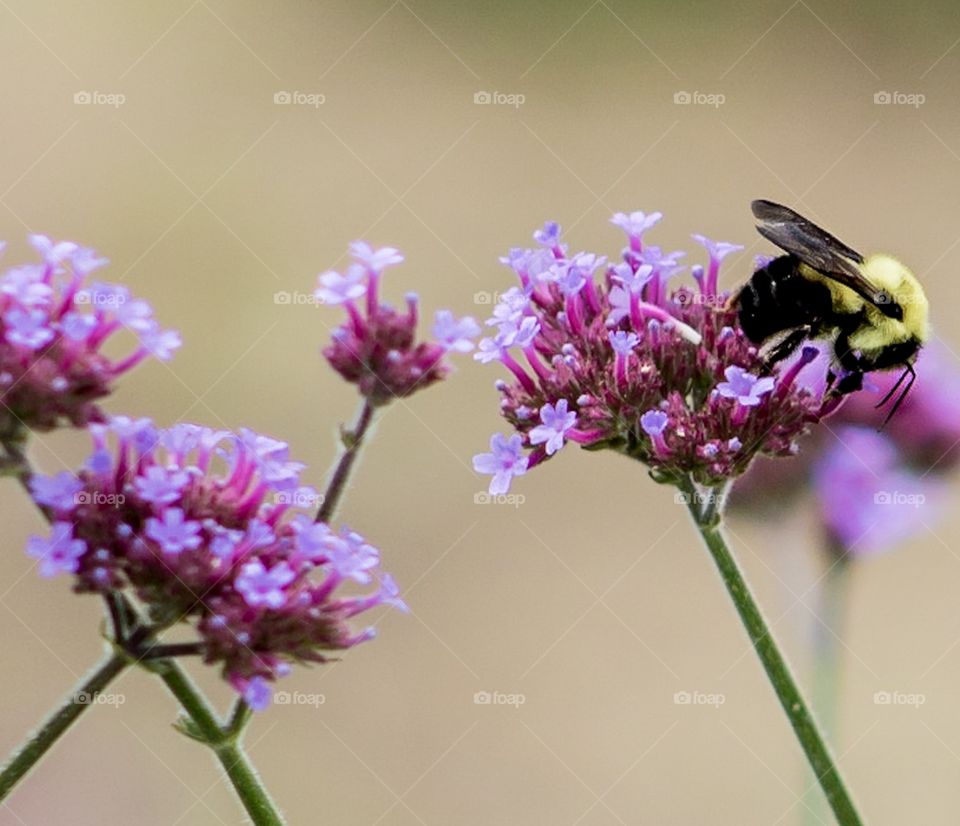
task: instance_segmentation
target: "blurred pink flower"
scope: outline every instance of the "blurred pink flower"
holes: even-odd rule
[[[761,458],[737,483],[730,498],[732,507],[763,512],[766,505],[781,507],[784,498],[812,487],[825,534],[833,551],[861,555],[888,550],[931,525],[938,516],[946,482],[942,477],[960,462],[960,361],[942,343],[934,342],[922,350],[916,364],[917,379],[909,395],[880,434],[875,430],[883,423],[884,413],[875,406],[898,381],[897,371],[869,374],[863,390],[848,396],[842,406],[823,423],[824,427],[801,443],[797,458],[789,463]],[[812,368],[802,373],[800,381],[822,378],[825,371]],[[809,387],[814,392],[823,392],[820,384]]]

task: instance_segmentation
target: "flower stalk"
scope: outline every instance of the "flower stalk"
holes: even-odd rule
[[[354,465],[358,458],[366,437],[371,429],[375,418],[375,408],[369,400],[364,400],[355,423],[351,429],[341,428],[341,440],[343,449],[329,482],[315,520],[326,523],[334,517],[340,501],[346,489]]]
[[[706,497],[699,493],[691,480],[684,483],[688,509],[711,555],[770,682],[823,791],[839,826],[862,826],[862,822],[831,754],[784,658],[777,645],[722,532],[722,504],[725,492],[723,485],[710,489]]]
[[[182,732],[212,749],[230,781],[252,822],[258,826],[284,826],[285,822],[278,808],[248,758],[241,744],[242,731],[249,717],[238,704],[229,723],[222,726],[215,712],[187,674],[165,659],[155,669],[169,690],[178,700],[190,719],[181,721],[179,727]]]

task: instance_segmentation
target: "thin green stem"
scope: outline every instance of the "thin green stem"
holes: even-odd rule
[[[227,724],[226,729],[229,733],[235,736],[239,735],[245,728],[251,719],[253,712],[249,705],[241,698],[236,700]]]
[[[153,644],[142,648],[137,652],[138,659],[145,662],[172,658],[174,657],[197,656],[204,654],[203,642],[185,642],[183,643],[161,644]]]
[[[130,630],[129,615],[126,609],[126,603],[118,593],[111,591],[104,595],[104,603],[111,622],[112,635],[114,640],[121,640],[126,639]]]
[[[276,804],[270,796],[241,745],[238,731],[222,726],[211,706],[186,674],[169,661],[165,661],[155,669],[161,678],[189,716],[191,724],[181,727],[184,732],[207,745],[213,750],[252,821],[257,826],[283,826],[285,822]]]
[[[64,702],[33,734],[20,748],[0,773],[0,801],[6,798],[20,780],[27,775],[53,746],[64,732],[94,703],[96,697],[123,671],[130,665],[130,661],[125,654],[118,651],[110,654],[85,678],[77,686]]]
[[[701,497],[694,494],[693,484],[689,483],[688,507],[702,537],[713,558],[729,594],[774,690],[814,773],[840,826],[862,826],[862,822],[826,744],[787,664],[776,643],[722,532],[719,508],[709,511],[700,506]],[[722,490],[713,491],[712,497],[722,497]]]
[[[316,517],[316,522],[329,522],[335,514],[340,500],[346,489],[352,469],[358,457],[365,438],[373,424],[375,409],[369,401],[365,400],[362,406],[356,422],[351,429],[341,429],[341,438],[344,448],[332,474]]]

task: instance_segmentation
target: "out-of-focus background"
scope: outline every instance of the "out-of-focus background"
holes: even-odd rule
[[[614,210],[662,210],[667,217],[650,238],[668,248],[690,248],[692,231],[748,245],[726,268],[727,284],[747,278],[758,244],[747,203],[762,196],[790,203],[862,250],[886,249],[910,263],[929,290],[939,339],[957,349],[957,258],[960,254],[960,18],[953,3],[691,2],[442,3],[431,0],[76,2],[1,0],[0,97],[3,103],[0,222],[7,264],[26,259],[28,231],[93,245],[113,262],[104,274],[152,301],[163,324],[181,328],[186,345],[171,364],[145,363],[107,403],[112,412],[259,430],[289,441],[318,486],[335,456],[335,426],[353,415],[357,399],[317,355],[341,313],[305,303],[319,271],[344,265],[347,243],[358,238],[401,247],[408,261],[385,277],[387,298],[418,290],[427,316],[440,306],[485,318],[491,296],[513,283],[496,258],[549,218],[562,222],[571,247],[616,255],[623,238],[607,221]],[[523,824],[776,826],[803,822],[802,793],[813,780],[683,507],[625,459],[573,450],[514,484],[520,506],[474,504],[485,485],[469,464],[500,425],[493,383],[499,372],[466,359],[451,380],[385,412],[341,515],[380,547],[414,611],[379,618],[380,637],[331,667],[297,671],[283,688],[317,698],[315,704],[276,706],[256,720],[249,735],[252,757],[295,825]],[[948,514],[893,553],[858,561],[842,633],[843,687],[834,744],[870,824],[955,824],[960,807],[960,556],[954,542],[959,518]],[[156,680],[131,672],[112,689],[124,702],[94,708],[0,810],[0,824],[190,826],[244,821],[209,754],[170,728],[176,710]],[[0,601],[5,673],[0,721],[0,752],[10,749],[101,654],[99,601],[70,594],[67,578],[41,581],[22,549],[42,521],[13,482],[4,482]],[[784,499],[731,519],[735,547],[805,685],[810,686],[819,536],[806,502]],[[75,466],[88,452],[82,433],[64,432],[32,441],[32,457],[48,473]],[[878,691],[923,696],[923,704],[876,702]],[[224,705],[230,694],[214,675],[195,672]],[[679,703],[678,692],[722,696],[723,703]],[[513,704],[475,703],[477,692],[516,695]]]

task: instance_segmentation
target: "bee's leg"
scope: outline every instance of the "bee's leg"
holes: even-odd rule
[[[772,373],[775,365],[779,362],[793,354],[796,350],[811,334],[811,329],[808,325],[794,329],[767,353],[763,355],[764,365],[764,373]]]
[[[838,395],[844,395],[861,390],[863,385],[863,378],[864,374],[857,369],[843,376],[837,384],[834,392]]]
[[[850,346],[847,333],[841,333],[837,338],[834,345],[834,354],[836,362],[842,368],[840,377],[833,392],[837,395],[845,395],[862,389],[864,374],[875,368],[872,364],[863,359],[859,351],[855,350]]]

